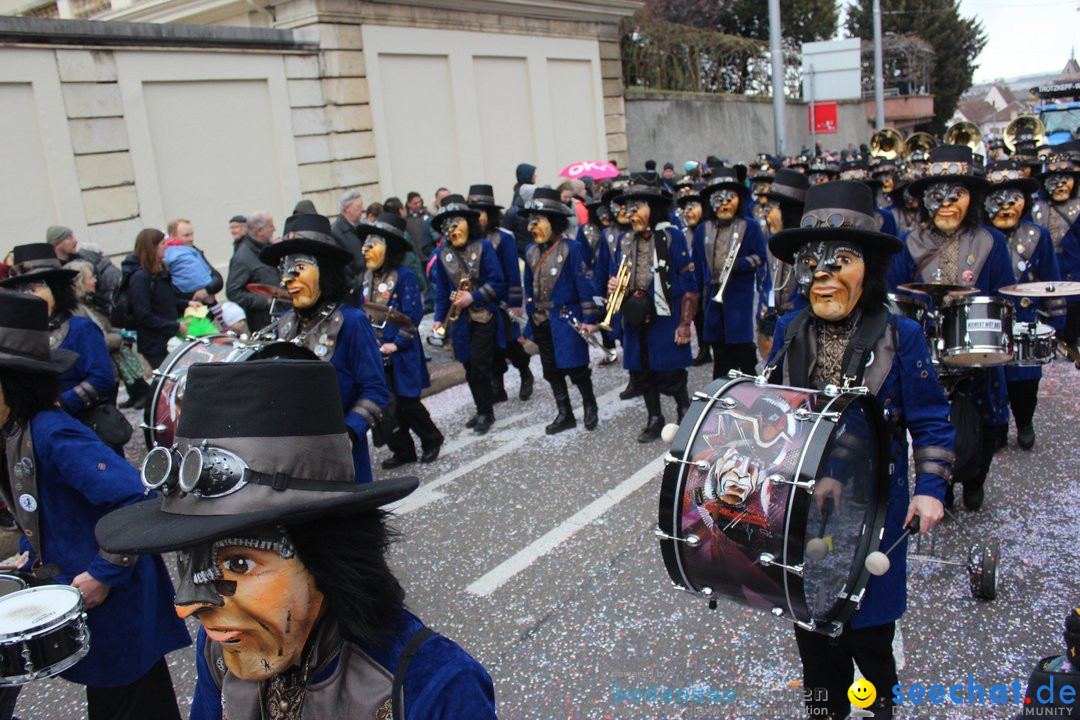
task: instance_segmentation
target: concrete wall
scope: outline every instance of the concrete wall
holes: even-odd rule
[[[773,153],[775,148],[774,129],[771,100],[722,95],[626,91],[626,115],[630,168],[641,168],[649,158],[661,164],[670,160],[678,167],[687,159],[703,160],[710,154],[735,162],[751,160],[760,152]],[[838,133],[817,136],[823,148],[846,148],[849,143],[858,144],[868,142],[872,131],[862,101],[838,105]],[[810,145],[807,104],[788,103],[785,114],[787,154],[797,154],[802,147]]]

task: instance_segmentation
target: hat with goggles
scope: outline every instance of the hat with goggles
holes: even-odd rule
[[[112,511],[98,522],[95,533],[100,547],[108,552],[159,553],[270,525],[292,525],[328,515],[348,515],[399,500],[417,487],[417,478],[407,477],[356,484],[350,441],[341,411],[336,371],[328,362],[296,360],[260,360],[241,363],[194,364],[188,372],[184,401],[173,447],[155,447],[142,464],[142,483],[159,497]]]
[[[904,246],[895,236],[879,232],[873,192],[865,183],[853,181],[835,181],[810,187],[807,191],[803,215],[799,227],[782,230],[771,237],[768,242],[769,250],[781,260],[792,265],[797,248],[807,243],[822,241],[842,241],[858,244],[865,253],[892,255]]]
[[[971,148],[960,145],[942,145],[933,148],[930,152],[924,171],[924,175],[910,184],[908,190],[911,195],[920,198],[930,186],[940,184],[959,184],[965,186],[971,194],[980,196],[986,192],[988,184],[986,180],[976,174],[982,168],[976,164]]]
[[[540,187],[535,190],[532,198],[526,202],[520,211],[521,216],[542,215],[549,217],[569,218],[572,214],[572,210],[566,204],[561,201],[561,193],[553,188]]]
[[[282,259],[289,255],[307,255],[322,259],[328,259],[344,266],[353,260],[351,253],[340,246],[333,236],[329,220],[321,215],[305,213],[290,215],[285,221],[283,241],[267,245],[259,254],[259,259],[264,263],[276,267]]]
[[[706,209],[706,217],[710,218],[714,216],[710,198],[718,192],[726,190],[736,193],[740,201],[740,214],[745,208],[749,191],[745,183],[739,180],[737,171],[732,168],[721,167],[716,169],[705,186],[701,191],[702,204]],[[760,176],[754,180],[764,180]],[[768,181],[773,181],[771,176]]]
[[[480,211],[470,206],[460,194],[452,194],[444,197],[441,201],[439,210],[431,219],[431,227],[438,233],[442,233],[442,224],[451,217],[460,217],[466,220],[472,227],[479,219]]]
[[[1035,178],[1023,176],[1023,165],[1015,160],[1009,159],[992,163],[987,167],[985,176],[990,185],[987,192],[1004,189],[1015,189],[1023,193],[1029,199],[1039,190],[1040,184]]]

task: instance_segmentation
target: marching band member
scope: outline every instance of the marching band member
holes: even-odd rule
[[[383,408],[389,403],[389,392],[383,370],[382,355],[369,319],[360,309],[344,304],[350,288],[346,272],[353,255],[335,242],[328,219],[321,215],[300,213],[287,218],[282,242],[267,245],[259,254],[260,261],[278,269],[282,284],[291,295],[293,307],[264,331],[279,339],[301,345],[321,360],[332,364],[337,373],[342,411],[353,442],[352,452],[357,482],[369,482],[372,478],[366,434],[369,428],[382,421]]]
[[[498,256],[487,240],[482,238],[478,220],[480,213],[469,206],[461,195],[453,194],[444,197],[439,211],[432,219],[432,226],[446,238],[447,242],[439,251],[434,266],[436,289],[433,329],[437,332],[448,323],[452,324],[452,341],[455,358],[465,366],[467,380],[477,412],[465,425],[478,434],[486,434],[494,423],[493,360],[496,350],[505,346],[505,328],[496,315],[500,310],[500,300],[506,292],[506,283]]]
[[[984,179],[975,175],[972,152],[967,146],[943,145],[931,150],[927,174],[909,185],[911,194],[919,199],[927,215],[926,225],[911,231],[905,237],[905,248],[895,256],[889,271],[889,289],[895,291],[899,283],[930,282],[976,287],[982,294],[992,295],[1001,287],[1015,283],[1007,245],[1003,236],[996,230],[979,225],[976,219],[987,184]],[[973,477],[956,478],[964,484],[964,503],[971,510],[980,509],[984,498],[983,486],[1003,428],[1007,433],[1008,417],[1007,393],[1003,368],[999,366],[974,372],[966,386],[983,420],[980,467]],[[951,487],[946,497],[951,498]]]
[[[586,257],[590,283],[601,255],[607,255],[609,264],[610,256],[617,241],[618,227],[614,214],[612,213],[610,200],[618,191],[601,185],[594,200],[586,204],[589,215],[589,222],[580,227],[576,239]],[[605,349],[613,350],[616,346],[614,333],[606,331],[600,331],[601,340]],[[600,361],[601,366],[609,365],[617,360],[617,355],[609,360],[607,356]]]
[[[592,431],[598,425],[598,407],[592,384],[588,344],[571,324],[571,318],[581,324],[582,330],[590,334],[596,330],[597,312],[584,255],[578,242],[565,237],[569,225],[570,209],[562,203],[559,191],[540,187],[521,212],[535,241],[526,248],[524,281],[530,334],[539,348],[544,378],[551,385],[558,413],[553,422],[546,426],[545,432],[550,435],[576,427],[566,379],[576,385],[582,397],[584,427]]]
[[[769,356],[777,319],[795,308],[800,301],[793,267],[766,251],[768,261],[759,275],[757,324],[757,345],[762,359]],[[797,227],[801,219],[806,193],[812,182],[808,177],[795,171],[780,169],[765,196],[768,201],[767,232],[769,236],[787,228]]]
[[[777,326],[772,353],[766,365],[773,382],[799,387],[824,388],[826,384],[866,386],[884,409],[891,429],[891,474],[882,547],[891,546],[914,515],[921,518],[921,532],[927,532],[943,518],[942,499],[953,461],[954,430],[949,421],[949,405],[936,378],[921,326],[887,310],[884,279],[890,256],[903,247],[896,237],[879,232],[873,193],[862,183],[839,181],[811,187],[807,192],[805,214],[798,228],[785,230],[771,237],[768,248],[779,258],[795,266],[799,283],[809,295],[809,307],[782,317]],[[892,647],[895,625],[906,606],[906,549],[902,544],[893,555],[892,566],[883,576],[870,578],[858,611],[836,639],[796,627],[795,633],[803,668],[803,680],[810,715],[844,718],[850,710],[847,691],[853,680],[853,662],[876,688],[891,688],[899,682]],[[842,509],[845,489],[836,479],[818,478],[813,497],[821,508],[827,497]],[[879,692],[872,711],[875,718],[892,718],[890,693]],[[915,495],[909,499],[907,432],[914,445]],[[825,688],[825,696],[810,691]]]
[[[735,169],[717,168],[701,194],[706,220],[697,226],[693,238],[695,263],[704,291],[704,339],[711,347],[713,359],[713,378],[726,377],[729,370],[735,369],[748,374],[755,374],[757,358],[754,340],[754,283],[757,269],[765,263],[766,250],[763,236],[756,222],[746,217],[747,187],[738,180]],[[720,301],[716,298],[722,283],[727,283]],[[794,171],[781,169],[776,173],[794,173],[806,177]]]
[[[1080,140],[1057,145],[1055,154],[1047,158],[1043,171],[1038,177],[1049,200],[1036,202],[1032,215],[1036,223],[1048,228],[1058,257],[1059,266],[1063,279],[1071,281],[1080,281],[1080,198],[1078,192],[1080,176]],[[1072,297],[1068,304],[1068,312],[1064,334],[1065,341],[1075,348],[1080,348],[1080,300]]]
[[[421,443],[420,463],[430,463],[437,459],[444,437],[435,425],[420,398],[421,391],[430,385],[430,378],[417,329],[423,316],[423,302],[418,279],[411,269],[402,264],[411,246],[405,235],[407,221],[398,214],[383,212],[372,223],[362,222],[356,227],[356,233],[362,243],[367,268],[362,281],[362,292],[365,302],[383,305],[404,315],[414,324],[412,328],[399,327],[389,321],[374,330],[387,372],[387,383],[396,398],[398,428],[387,437],[387,445],[394,454],[380,465],[385,469],[392,469],[417,460],[417,454],[409,431],[417,435]]]
[[[897,166],[894,160],[883,158],[879,158],[877,162],[870,168],[872,181],[879,184],[875,194],[875,201],[877,208],[890,211],[895,216],[893,193],[896,183]]]
[[[698,304],[699,290],[690,249],[683,234],[666,221],[672,196],[657,185],[638,179],[613,200],[623,207],[632,229],[621,236],[611,267],[598,267],[595,278],[597,294],[613,293],[619,285],[618,273],[611,273],[612,268],[620,267],[625,257],[629,272],[619,312],[624,368],[630,372],[631,386],[644,396],[649,420],[637,440],[644,443],[659,439],[664,422],[660,400],[661,393],[675,398],[679,419],[689,407],[686,369],[692,361],[690,346],[692,321]]]
[[[687,237],[693,238],[704,216],[701,192],[706,184],[685,176],[674,187],[675,202],[678,208],[675,212],[678,221],[677,225]],[[698,353],[691,363],[696,367],[713,361],[711,348],[704,335],[705,323],[705,309],[700,302],[694,321],[694,325],[698,348]],[[742,192],[745,197],[745,184]]]
[[[521,332],[519,325],[511,319],[511,315],[520,318],[524,317],[522,298],[521,273],[516,245],[513,233],[500,227],[502,207],[495,204],[493,186],[480,184],[470,186],[467,202],[469,206],[479,213],[478,222],[482,234],[495,251],[506,282],[506,295],[502,300],[505,305],[497,314],[506,338],[505,347],[498,348],[494,367],[493,402],[503,402],[508,400],[504,382],[508,359],[520,375],[519,400],[526,401],[533,395],[534,377],[529,366],[530,358],[520,340]]]
[[[1005,236],[1010,252],[1010,258],[1019,283],[1060,280],[1061,276],[1049,231],[1029,221],[1032,199],[1039,189],[1038,180],[1023,177],[1020,164],[1007,160],[992,164],[986,171],[990,187],[984,202],[984,208],[991,224]],[[1042,370],[1041,366],[1007,366],[1005,370],[1009,401],[1016,422],[1018,445],[1028,451],[1034,446],[1035,436],[1033,421]],[[1048,298],[1044,306],[1049,323],[1058,331],[1063,330],[1066,311],[1064,298]],[[1032,307],[1034,301],[1026,297],[1013,299],[1022,311]]]
[[[882,182],[871,175],[868,163],[865,159],[858,157],[847,160],[841,165],[840,180],[859,181],[868,185],[875,194],[875,198],[879,196],[882,188]],[[896,221],[891,211],[877,206],[876,211],[879,218],[879,231],[898,237]]]
[[[811,185],[821,184],[835,179],[839,176],[840,170],[838,165],[825,159],[823,156],[815,156],[811,161],[807,175]]]
[[[909,193],[909,184],[922,175],[914,166],[905,164],[898,171],[893,189],[890,194],[892,201],[892,210],[897,227],[898,236],[902,238],[908,232],[919,226],[922,216],[919,200]]]

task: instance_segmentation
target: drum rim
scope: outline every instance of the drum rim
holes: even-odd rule
[[[1015,306],[1011,300],[991,295],[969,294],[971,295],[953,296],[949,296],[945,298],[942,304],[942,309],[963,305],[998,305],[1013,310]]]
[[[91,646],[90,633],[85,612],[81,612],[79,616],[75,618],[74,627],[78,632],[77,638],[79,646],[75,653],[49,665],[36,668],[30,672],[8,676],[0,676],[0,687],[18,687],[37,680],[45,679],[56,676],[77,664],[88,655]],[[20,644],[29,639],[37,640],[52,634],[58,630],[65,629],[73,625],[66,623],[46,633],[20,640]]]
[[[81,592],[77,589],[67,585],[51,584],[29,587],[0,597],[0,610],[5,602],[9,602],[17,597],[27,597],[33,594],[45,591],[53,592],[58,590],[73,594],[76,603],[69,609],[49,621],[25,628],[13,633],[6,633],[0,632],[0,644],[18,642],[39,637],[48,634],[54,630],[69,623],[72,619],[84,614],[85,610]]]

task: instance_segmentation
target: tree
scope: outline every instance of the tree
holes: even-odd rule
[[[943,133],[963,93],[971,86],[973,73],[976,68],[975,60],[987,42],[986,34],[981,23],[977,19],[961,17],[958,0],[881,0],[883,34],[894,33],[911,33],[923,39],[934,49],[935,57],[931,77],[931,90],[935,96],[935,118],[926,129],[937,134]],[[846,30],[850,36],[869,40],[873,38],[872,0],[856,0],[848,8]]]
[[[763,40],[769,40],[769,20],[766,3],[762,0],[652,0],[653,10],[658,16],[671,22],[709,29],[726,34]],[[783,38],[796,43],[831,39],[837,28],[838,17],[836,0],[780,0]]]

